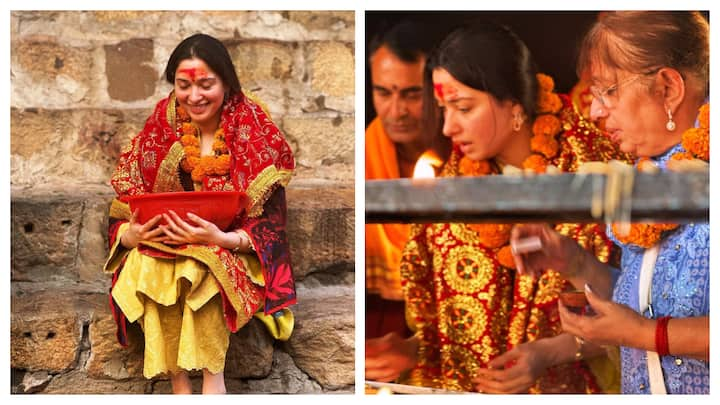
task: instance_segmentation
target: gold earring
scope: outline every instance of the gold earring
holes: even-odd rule
[[[520,131],[521,128],[524,120],[523,119],[519,114],[515,114],[513,118],[513,123],[512,127],[515,132]]]
[[[675,130],[676,129],[676,125],[674,121],[673,120],[672,113],[671,109],[668,108],[667,112],[668,116],[668,120],[666,124],[666,129],[671,132]]]

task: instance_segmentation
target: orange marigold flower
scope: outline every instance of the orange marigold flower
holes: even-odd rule
[[[620,235],[619,232],[618,225],[613,223],[612,227],[613,233],[620,242],[627,244],[633,244],[645,248],[653,247],[661,238],[663,229],[652,224],[633,223],[630,227],[630,231],[628,235]]]
[[[191,173],[191,177],[194,182],[200,182],[205,176],[205,172],[202,166],[203,165],[198,165],[193,169]]]
[[[194,165],[192,165],[187,157],[186,157],[182,159],[181,163],[181,167],[183,171],[188,172],[192,172]]]
[[[481,243],[487,247],[492,248],[497,248],[508,243],[512,226],[512,224],[470,224],[469,227],[478,233],[478,237]]]
[[[212,148],[214,151],[222,153],[226,153],[228,151],[226,143],[222,140],[216,139],[213,143]]]
[[[538,84],[538,88],[539,92],[544,91],[551,92],[554,88],[554,81],[552,77],[548,75],[541,73],[536,73],[536,77]]]
[[[487,160],[475,161],[467,157],[462,157],[459,163],[459,170],[460,174],[467,176],[481,176],[489,174],[491,172],[491,168],[490,164]]]
[[[512,255],[510,245],[505,245],[498,250],[496,257],[499,263],[504,267],[512,269],[517,269]]]
[[[561,130],[561,123],[559,119],[555,116],[550,114],[543,114],[538,117],[533,124],[533,134],[537,136],[538,135],[543,135],[554,136],[558,134]]]
[[[199,147],[191,145],[188,145],[184,147],[185,155],[188,156],[200,156],[200,151]]]
[[[183,134],[188,135],[195,135],[196,133],[196,126],[193,124],[188,122],[182,124],[182,130]]]
[[[196,136],[192,134],[184,134],[180,139],[181,144],[184,146],[199,146],[199,144],[198,140]]]
[[[216,159],[217,161],[219,166],[224,169],[226,174],[229,171],[231,159],[230,160],[230,155],[225,154],[225,155],[218,156]]]
[[[559,149],[559,144],[553,136],[537,135],[531,138],[531,150],[538,153],[542,154],[546,158],[550,159],[556,155]]]
[[[666,224],[652,224],[659,229],[664,230],[662,231],[671,230],[676,228],[680,225],[679,224],[675,224],[670,223]]]
[[[710,110],[709,103],[707,103],[700,107],[698,117],[699,124],[701,128],[709,129],[709,118]]]
[[[684,149],[691,153],[699,159],[709,161],[709,131],[703,128],[690,128],[684,132],[682,136],[682,145]]]
[[[678,152],[670,156],[671,161],[672,160],[690,160],[694,159],[694,157],[691,153],[687,152]]]
[[[548,162],[544,157],[538,154],[533,154],[523,162],[523,168],[527,169],[531,169],[537,173],[541,174],[545,173],[547,168]]]
[[[557,94],[553,93],[545,92],[538,93],[537,108],[539,114],[546,113],[550,113],[554,114],[558,112],[562,107],[562,102],[560,98]]]

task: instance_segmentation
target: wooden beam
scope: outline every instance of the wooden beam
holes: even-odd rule
[[[496,176],[422,179],[374,180],[365,181],[365,203],[366,223],[420,223],[443,222],[507,223],[522,222],[603,222],[591,216],[591,205],[594,195],[603,198],[605,187],[606,175],[586,175],[563,174],[526,177]],[[707,222],[709,218],[709,171],[688,173],[663,172],[654,174],[636,173],[632,195],[632,222]]]

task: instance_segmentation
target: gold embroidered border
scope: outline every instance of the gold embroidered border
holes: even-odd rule
[[[129,220],[132,214],[128,204],[123,202],[116,198],[111,201],[111,203],[109,215],[111,218]]]
[[[129,223],[125,223],[120,225],[117,232],[118,237],[116,237],[115,242],[111,248],[107,260],[103,267],[103,273],[114,273],[119,266],[122,260],[130,251],[126,249],[120,245],[120,236],[126,231],[129,226]]]
[[[285,188],[292,177],[292,170],[279,170],[273,165],[266,167],[261,173],[260,172],[248,187],[246,191],[251,200],[251,206],[248,212],[248,217],[259,217],[263,212],[263,206],[274,189],[274,184],[279,184]]]
[[[176,112],[176,98],[173,90],[170,94],[166,111],[166,118],[167,122],[174,131],[176,128],[175,124]]]
[[[191,246],[181,250],[173,248],[158,242],[142,242],[143,244],[161,251],[192,258],[199,261],[207,266],[226,293],[226,296],[237,313],[238,319],[238,324],[242,325],[248,322],[249,318],[245,312],[244,298],[235,293],[235,289],[233,284],[229,278],[226,268],[218,257],[210,248],[201,246]]]
[[[153,189],[153,193],[160,192],[164,192],[179,191],[183,190],[178,173],[178,169],[180,162],[184,156],[184,149],[180,142],[175,141],[172,145],[166,156],[160,164]]]

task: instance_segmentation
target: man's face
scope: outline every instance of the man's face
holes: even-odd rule
[[[401,60],[386,47],[382,45],[371,58],[371,71],[373,100],[374,106],[386,132],[393,142],[401,144],[414,142],[418,140],[421,132],[422,98],[424,59],[410,63]]]

